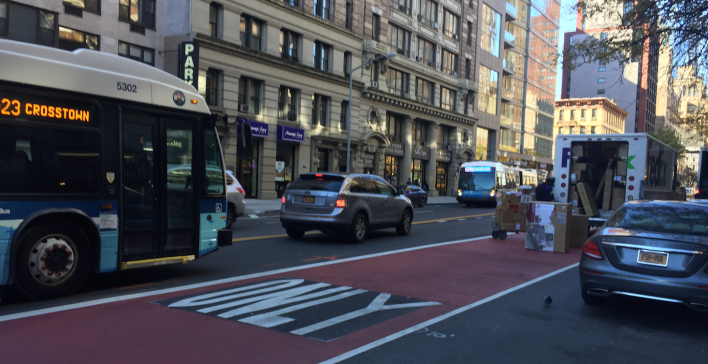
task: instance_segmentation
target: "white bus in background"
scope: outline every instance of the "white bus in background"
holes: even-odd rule
[[[463,163],[460,168],[459,174],[457,194],[457,201],[466,204],[468,207],[475,203],[481,204],[485,203],[489,204],[496,203],[496,195],[501,192],[517,191],[520,186],[525,185],[535,187],[537,184],[537,174],[535,170],[524,169],[503,164],[499,162],[476,161]]]

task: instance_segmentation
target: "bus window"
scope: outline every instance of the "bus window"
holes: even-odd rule
[[[92,194],[98,192],[101,171],[98,134],[90,132],[21,126],[0,125],[0,193],[51,193]]]
[[[223,169],[221,163],[220,148],[213,130],[206,129],[205,132],[205,151],[206,173],[206,189],[208,194],[213,194],[224,195],[224,184]]]

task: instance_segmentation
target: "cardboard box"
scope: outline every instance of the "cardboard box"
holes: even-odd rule
[[[610,210],[612,197],[612,193],[613,179],[614,176],[611,167],[608,167],[605,172],[604,181],[604,187],[602,207],[603,210]]]
[[[573,214],[570,219],[569,240],[569,244],[568,244],[570,248],[582,248],[584,244],[587,240],[589,231],[589,217],[586,215],[581,215]]]
[[[495,211],[495,217],[494,222],[497,223],[501,223],[501,212],[504,211],[499,208],[498,207]]]
[[[504,194],[502,198],[501,199],[501,208],[504,210],[511,210],[518,211],[520,202],[520,197],[516,195],[512,194]]]
[[[579,206],[579,196],[576,190],[573,190],[572,194],[572,198],[571,202],[573,206]]]
[[[613,177],[613,181],[616,182],[618,182],[624,184],[626,184],[626,176],[620,176],[616,175]]]
[[[586,182],[576,184],[578,191],[579,195],[582,202],[582,206],[589,217],[594,217],[599,215],[599,211],[596,205],[593,192],[590,184]]]
[[[584,214],[584,210],[580,207],[573,206],[572,209],[572,214],[575,215],[582,215]]]
[[[534,212],[534,224],[537,224],[544,228],[545,233],[544,244],[538,249],[544,251],[567,252],[569,240],[568,235],[570,231],[568,228],[569,221],[571,214],[571,205],[567,203],[537,202],[531,205]]]
[[[522,232],[526,232],[527,228],[527,222],[525,221],[518,221],[516,222],[515,223],[515,230],[513,231]]]
[[[617,167],[615,173],[615,175],[620,176],[627,176],[627,162],[625,161],[617,161]]]
[[[536,197],[532,195],[523,195],[521,196],[520,197],[520,203],[523,204],[527,204],[531,202],[533,197],[534,198]]]
[[[614,188],[612,194],[612,210],[616,210],[625,203],[625,192],[626,192],[624,188]]]
[[[527,215],[526,212],[515,212],[514,217],[514,222],[519,222],[524,221],[524,223],[527,219]]]
[[[512,210],[503,210],[501,211],[500,222],[501,224],[512,223],[513,223],[514,219],[514,216],[516,212]]]
[[[574,145],[572,148],[572,156],[575,157],[584,157],[584,150],[582,145]]]
[[[516,223],[511,222],[509,223],[502,223],[501,226],[501,230],[509,232],[513,232],[518,231],[516,227],[517,226]]]
[[[628,148],[629,148],[628,144],[621,144],[618,148],[617,153],[617,157],[620,158],[628,158]]]
[[[529,204],[527,203],[521,203],[519,206],[518,212],[525,214],[528,210]]]
[[[544,226],[537,224],[528,224],[527,228],[527,232],[525,238],[525,249],[532,250],[544,250],[546,243],[545,239],[546,235]]]

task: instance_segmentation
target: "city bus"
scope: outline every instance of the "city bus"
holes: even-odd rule
[[[509,191],[517,191],[521,185],[536,187],[538,178],[535,170],[527,169],[523,169],[503,164],[498,162],[476,161],[463,163],[460,168],[459,174],[457,196],[457,202],[466,204],[468,208],[474,203],[487,203],[491,204],[496,202],[496,194]]]
[[[225,229],[226,201],[223,157],[213,118],[203,98],[187,83],[154,67],[115,55],[87,50],[68,51],[0,39],[0,292],[6,285],[14,285],[30,298],[41,299],[65,295],[77,289],[90,273],[103,273],[159,265],[190,262],[233,242],[231,232]]]

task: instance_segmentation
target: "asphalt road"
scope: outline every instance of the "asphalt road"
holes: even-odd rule
[[[36,302],[28,301],[12,287],[7,289],[0,305],[0,316],[15,313],[109,297],[184,285],[332,260],[358,256],[448,241],[490,235],[494,209],[489,207],[466,207],[460,204],[443,204],[414,209],[414,225],[409,236],[399,237],[393,228],[370,232],[365,243],[353,245],[340,236],[311,232],[299,241],[289,240],[280,224],[278,213],[263,214],[256,218],[241,217],[232,227],[234,231],[234,244],[186,265],[174,265],[155,267],[91,276],[81,289],[73,295],[58,299]]]

